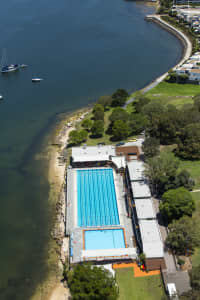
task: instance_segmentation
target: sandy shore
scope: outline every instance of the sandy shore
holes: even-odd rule
[[[51,237],[47,246],[46,264],[48,269],[47,277],[37,287],[34,294],[30,300],[65,300],[69,299],[69,289],[63,285],[61,281],[63,278],[63,265],[68,255],[68,239],[65,235],[65,179],[67,164],[63,156],[63,151],[66,147],[68,142],[70,132],[75,129],[77,124],[81,121],[92,108],[88,108],[81,109],[69,115],[65,115],[61,116],[61,119],[55,128],[53,133],[48,138],[48,145],[43,158],[39,155],[38,159],[49,159],[48,179],[50,188],[49,195],[49,205],[52,209],[52,214],[53,226],[51,232]]]
[[[58,200],[57,204],[57,220],[56,222],[53,236],[57,241],[60,247],[60,251],[58,257],[58,265],[62,270],[62,264],[64,264],[65,260],[68,255],[68,238],[65,237],[65,190],[64,192],[65,180],[66,169],[67,165],[66,162],[62,162],[62,152],[66,147],[68,143],[69,137],[69,133],[76,128],[77,123],[82,121],[82,120],[91,109],[84,109],[79,111],[78,111],[71,116],[68,116],[62,123],[60,127],[56,138],[58,142],[59,146],[53,146],[50,152],[49,174],[48,175],[50,185],[53,190],[54,196],[56,195]],[[62,279],[60,276],[54,286],[52,286],[51,291],[46,299],[51,300],[67,300],[70,294],[69,291],[60,281]]]

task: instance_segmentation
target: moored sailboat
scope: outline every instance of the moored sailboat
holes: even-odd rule
[[[19,69],[20,67],[20,65],[18,64],[8,64],[7,61],[6,52],[4,49],[4,52],[2,56],[1,65],[1,73],[7,73],[15,71]]]

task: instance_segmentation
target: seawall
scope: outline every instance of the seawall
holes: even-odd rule
[[[145,19],[151,21],[155,22],[157,24],[162,27],[166,30],[170,32],[178,38],[181,42],[183,46],[183,51],[181,60],[172,68],[174,68],[178,67],[183,64],[185,60],[189,59],[190,55],[191,57],[192,49],[192,44],[188,37],[182,32],[168,23],[163,20],[162,20],[160,15],[147,15]],[[168,75],[168,71],[157,78],[151,83],[143,89],[142,88],[142,93],[145,93],[156,86],[157,85],[164,80],[164,78]]]

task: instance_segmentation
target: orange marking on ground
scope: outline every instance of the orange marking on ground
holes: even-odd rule
[[[134,267],[134,263],[121,263],[119,264],[113,264],[112,268],[113,266],[113,269],[127,268]]]
[[[156,270],[145,272],[147,271],[142,271],[139,266],[135,263],[133,267],[134,271],[134,277],[143,277],[147,276],[158,275],[160,274],[160,270]]]
[[[156,270],[150,271],[147,272],[140,269],[136,263],[123,263],[119,264],[113,264],[113,269],[128,268],[133,267],[133,276],[136,277],[142,277],[156,275],[160,275],[160,270]]]

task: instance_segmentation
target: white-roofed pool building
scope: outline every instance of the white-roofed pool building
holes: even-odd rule
[[[136,160],[131,160],[127,153],[132,153],[132,148],[129,150],[127,146],[123,153],[119,148],[111,145],[107,146],[102,145],[89,147],[85,145],[84,147],[72,147],[71,164],[67,170],[66,220],[66,235],[69,236],[70,244],[70,263],[76,263],[87,261],[91,261],[95,263],[104,263],[131,261],[136,260],[139,252],[144,252],[146,256],[146,265],[149,270],[158,269],[165,266],[163,256],[163,245],[159,229],[148,183],[144,175],[145,167],[143,162]]]

